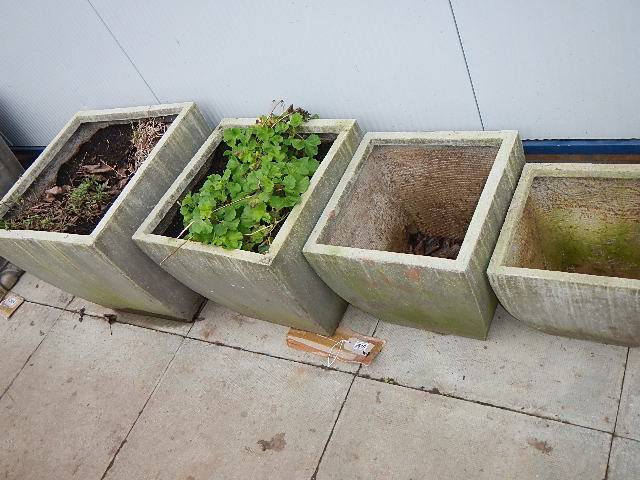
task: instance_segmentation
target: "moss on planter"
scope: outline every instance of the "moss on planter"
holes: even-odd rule
[[[527,239],[520,239],[521,249],[528,252],[535,251],[538,258],[521,258],[512,265],[566,272],[640,279],[640,204],[634,197],[640,189],[637,182],[622,181],[617,184],[599,179],[595,180],[596,185],[587,184],[583,178],[565,179],[547,178],[543,181],[537,179],[533,182],[531,194],[523,215],[524,224],[519,226],[519,236],[524,237],[525,232],[530,232]]]
[[[550,268],[556,267],[562,271],[633,278],[640,278],[640,249],[633,237],[633,226],[628,222],[610,223],[602,221],[596,230],[581,230],[577,228],[567,228],[563,221],[554,219],[548,219],[549,227],[549,232],[544,240],[544,248]],[[559,211],[556,215],[562,215]]]

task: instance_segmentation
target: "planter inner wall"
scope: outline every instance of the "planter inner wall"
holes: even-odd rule
[[[566,178],[541,176],[533,179],[522,217],[514,234],[512,247],[505,259],[506,266],[635,279],[640,279],[640,179],[570,177]]]
[[[423,145],[374,145],[367,159],[361,163],[361,167],[348,194],[340,200],[340,215],[329,220],[319,239],[320,243],[339,246],[404,253],[407,248],[409,230],[416,229],[429,236],[450,238],[462,242],[499,149],[499,145]]]

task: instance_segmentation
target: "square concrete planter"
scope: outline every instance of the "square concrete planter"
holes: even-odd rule
[[[226,157],[221,156],[226,146],[222,142],[223,131],[228,128],[249,126],[255,124],[255,119],[225,119],[219,125],[134,235],[134,240],[150,257],[183,283],[211,300],[249,316],[318,333],[332,334],[346,309],[346,303],[323,283],[306,261],[302,253],[302,247],[343,173],[357,146],[361,133],[355,120],[311,120],[304,125],[303,131],[320,135],[323,142],[317,157],[322,160],[299,204],[294,207],[278,232],[268,252],[264,254],[223,248],[174,238],[182,226],[177,204],[187,193],[198,188],[211,173],[221,173],[226,163]]]
[[[0,138],[0,197],[4,196],[23,172],[23,169],[19,162],[1,137]]]
[[[25,230],[0,230],[0,254],[21,268],[62,289],[93,302],[113,308],[147,313],[190,321],[203,298],[181,284],[157,266],[133,243],[131,236],[205,140],[210,131],[207,123],[194,103],[166,105],[80,112],[75,115],[6,195],[0,205],[0,218],[4,217],[13,206],[48,187],[55,179],[59,168],[70,159],[77,149],[101,128],[115,124],[127,124],[134,120],[152,117],[172,118],[172,123],[91,233],[87,235]]]
[[[24,171],[22,167],[10,149],[6,144],[0,135],[0,198],[5,195],[19,177]],[[11,265],[7,265],[7,261],[0,256],[0,299],[6,293],[6,289],[11,288],[18,279],[19,275]]]
[[[525,167],[494,252],[488,271],[492,286],[502,304],[513,316],[535,328],[549,333],[631,346],[640,346],[640,165],[544,164],[530,164]]]
[[[522,147],[517,131],[491,132],[370,133],[365,136],[334,194],[304,248],[304,254],[323,280],[351,304],[383,320],[442,333],[485,339],[497,302],[486,277],[485,271],[524,162]],[[409,230],[415,229],[429,235],[462,240],[460,251],[455,259],[441,258],[405,253]]]

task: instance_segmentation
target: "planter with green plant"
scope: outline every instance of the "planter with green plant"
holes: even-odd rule
[[[333,333],[347,304],[322,282],[302,256],[302,247],[354,152],[361,134],[355,120],[313,120],[302,110],[290,108],[277,115],[273,113],[256,119],[225,119],[219,125],[134,235],[134,240],[150,257],[183,283],[208,298],[248,316],[320,333]]]
[[[210,129],[194,102],[107,110],[78,112],[5,196],[0,205],[0,254],[30,273],[77,296],[108,307],[186,320],[191,320],[203,298],[167,274],[138,249],[131,239],[133,233],[206,138]]]

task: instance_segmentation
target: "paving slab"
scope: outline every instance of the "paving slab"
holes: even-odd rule
[[[58,288],[46,282],[41,280],[26,271],[11,291],[21,296],[27,300],[33,302],[60,308],[66,308],[73,298],[73,295]]]
[[[309,479],[313,473],[352,380],[352,375],[188,339],[180,349],[105,478],[110,480],[135,478],[176,479]]]
[[[72,313],[64,312],[45,339],[0,401],[0,474],[9,479],[99,479],[122,442],[183,339],[177,336],[117,323],[110,326],[104,320],[87,317],[80,323]]]
[[[612,449],[610,456],[607,476],[607,480],[630,480],[640,478],[640,442],[633,440],[617,437],[613,439]]]
[[[486,341],[434,334],[380,321],[375,335],[387,341],[384,350],[370,367],[363,367],[360,373],[375,378],[391,378],[400,384],[481,402],[605,431],[613,432],[626,358],[627,348],[553,336],[530,329],[499,307]]]
[[[289,359],[317,365],[326,365],[326,358],[289,348],[286,343],[286,337],[289,327],[279,325],[248,317],[213,302],[208,302],[199,316],[204,320],[196,321],[189,335],[190,337],[210,342],[215,342],[277,357]],[[350,305],[341,320],[340,326],[346,327],[365,335],[372,335],[378,320]],[[359,365],[335,361],[331,368],[347,372],[356,372]]]
[[[609,434],[483,405],[365,379],[357,378],[352,387],[320,466],[318,480],[342,478],[361,479],[393,478],[398,479],[440,478],[473,479],[560,479],[603,480],[605,473],[611,436]]]
[[[640,348],[630,348],[629,353],[620,404],[620,408],[616,425],[616,433],[622,436],[640,441]]]
[[[23,367],[31,354],[35,351],[55,322],[64,312],[56,308],[25,302],[19,307],[9,319],[0,316],[0,350],[1,354],[0,367],[0,397],[10,384]]]
[[[112,315],[116,315],[116,321],[119,322],[169,333],[172,333],[184,336],[188,333],[194,322],[185,322],[146,315],[137,314],[121,311],[117,311],[113,309],[99,305],[76,296],[66,308],[73,311],[78,311],[83,307],[85,315],[89,315],[101,317],[107,314]]]

